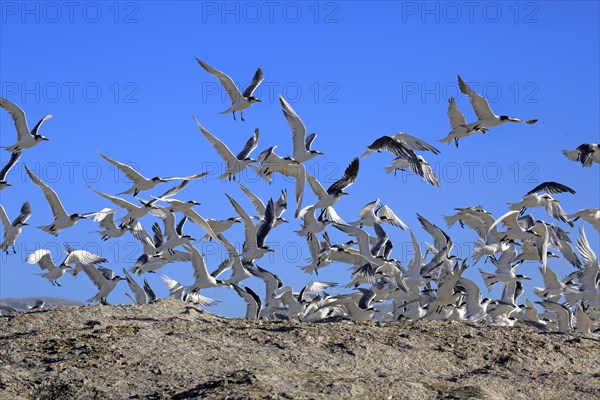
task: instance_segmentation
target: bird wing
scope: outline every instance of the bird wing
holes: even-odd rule
[[[26,262],[29,264],[35,264],[37,263],[42,270],[48,270],[50,271],[56,268],[56,266],[53,261],[51,257],[51,252],[46,249],[39,249],[27,256]]]
[[[356,237],[358,242],[360,254],[365,256],[370,254],[370,245],[369,236],[367,232],[360,228],[349,225],[345,225],[334,223],[333,226],[338,229],[348,234],[348,235]]]
[[[11,156],[7,164],[4,166],[0,172],[0,181],[6,181],[6,177],[8,173],[18,161],[21,156],[22,152],[22,150],[20,150],[13,153],[11,153]]]
[[[260,198],[254,194],[241,183],[240,184],[240,188],[247,196],[250,200],[254,206],[257,212],[257,215],[261,217],[265,215],[266,207]]]
[[[283,286],[283,282],[278,276],[267,270],[257,265],[253,268],[249,269],[250,273],[256,277],[264,281],[265,285],[266,295],[265,301],[268,302],[274,295],[277,290],[278,289]]]
[[[273,227],[276,220],[274,203],[272,199],[270,199],[267,205],[265,212],[264,218],[257,230],[256,238],[258,247],[264,247],[266,239],[270,231]]]
[[[183,246],[189,251],[191,256],[191,260],[192,266],[194,270],[194,280],[195,278],[194,286],[201,285],[209,280],[209,276],[204,258],[200,252],[191,244],[188,243]]]
[[[239,160],[245,160],[258,145],[259,139],[259,128],[256,128],[253,134],[247,141],[244,146],[244,148],[240,151],[236,157]]]
[[[94,254],[85,250],[73,250],[67,248],[69,252],[66,257],[62,264],[67,265],[72,265],[70,264],[79,265],[93,265],[106,262],[109,260],[99,255]]]
[[[206,234],[216,240],[217,236],[212,229],[206,220],[201,216],[194,210],[190,209],[185,211],[185,215],[194,223],[198,225],[204,230]]]
[[[556,182],[548,181],[549,182],[544,182],[537,186],[526,194],[527,195],[535,193],[544,192],[550,194],[555,194],[567,192],[573,194],[577,193],[574,190],[562,184]]]
[[[42,181],[25,166],[26,171],[33,182],[41,189],[49,204],[55,218],[58,218],[59,216],[68,217],[68,215],[65,210],[56,193],[47,185]]]
[[[0,96],[0,107],[6,110],[9,114],[13,120],[17,133],[17,141],[20,141],[32,136],[30,132],[28,127],[25,113],[20,107],[8,100]]]
[[[303,122],[290,105],[283,97],[281,94],[279,97],[283,112],[287,122],[290,127],[292,131],[293,153],[293,157],[296,158],[302,153],[306,152],[306,128]]]
[[[318,198],[320,200],[328,196],[328,192],[324,189],[320,182],[313,176],[309,173],[305,172],[306,178],[313,192]]]
[[[209,73],[218,79],[226,91],[229,96],[232,103],[233,104],[239,101],[243,96],[238,89],[233,81],[229,76],[222,72],[214,68],[197,58],[195,59],[201,66],[204,69]]]
[[[438,149],[426,142],[412,135],[406,133],[400,132],[393,135],[392,134],[392,138],[398,141],[403,144],[410,149],[414,150],[425,151],[430,151],[435,154],[439,154],[440,152]]]
[[[593,267],[598,265],[598,260],[596,255],[592,249],[588,241],[583,226],[580,229],[580,235],[577,241],[577,248],[580,254],[585,268]]]
[[[121,198],[104,193],[97,190],[88,184],[88,187],[101,196],[112,202],[120,207],[124,208],[130,211],[134,210],[138,208],[137,206]]]
[[[368,203],[361,209],[359,213],[359,217],[362,219],[366,217],[371,214],[375,214],[375,209],[380,203],[380,198]]]
[[[126,175],[130,180],[136,184],[147,181],[147,180],[144,176],[137,172],[134,168],[130,166],[112,159],[101,153],[98,154],[115,167]]]
[[[327,190],[327,194],[333,194],[337,192],[341,192],[348,187],[353,184],[357,177],[359,170],[359,158],[355,158],[349,165],[346,169],[342,177],[337,181],[332,184]]]
[[[138,305],[142,305],[147,303],[147,298],[146,293],[142,287],[135,281],[125,269],[122,270],[124,274],[127,282],[134,296],[135,302]]]
[[[159,178],[162,180],[169,181],[176,180],[180,180],[184,181],[182,183],[183,187],[180,188],[179,186],[173,188],[166,192],[167,196],[164,195],[160,197],[167,197],[172,196],[180,191],[184,188],[188,181],[192,180],[196,180],[208,175],[210,173],[208,172],[205,172],[201,173],[188,176],[180,177],[171,177]]]
[[[105,284],[107,280],[103,274],[95,267],[93,265],[83,264],[82,263],[81,267],[85,273],[99,290],[101,290]]]
[[[440,183],[438,178],[432,168],[431,165],[420,156],[417,156],[417,163],[410,162],[412,160],[409,160],[409,167],[413,172],[419,175],[426,181],[434,186],[439,187]]]
[[[372,152],[379,152],[384,151],[388,152],[397,157],[410,158],[409,149],[405,144],[389,136],[382,136],[374,141],[372,144],[367,147],[367,151],[362,155],[363,158],[367,155]]]
[[[305,143],[305,147],[307,151],[310,151],[311,149],[312,144],[318,135],[315,133],[310,133],[306,138]]]
[[[487,100],[483,97],[474,91],[464,82],[462,78],[458,74],[459,87],[462,93],[467,95],[469,98],[472,106],[479,120],[492,119],[496,118],[495,114],[492,111]]]
[[[433,237],[434,241],[434,245],[436,249],[440,251],[444,250],[448,246],[451,241],[450,237],[442,230],[434,224],[433,224],[423,217],[421,215],[417,214],[418,219],[423,229],[427,232]],[[449,251],[449,249],[446,250]]]
[[[251,218],[239,204],[232,198],[226,194],[232,205],[240,217],[241,217],[244,224],[245,239],[246,245],[256,245],[257,241],[257,229],[253,222]]]
[[[2,223],[4,231],[4,235],[6,235],[9,230],[10,226],[11,228],[11,223],[9,219],[3,206],[0,203],[0,219]]]
[[[18,217],[14,220],[12,224],[13,226],[18,224],[19,223],[25,223],[30,217],[32,213],[31,207],[29,202],[27,201],[25,202],[24,202],[20,210],[20,213]]]
[[[144,280],[144,284],[143,289],[146,295],[146,299],[147,303],[151,303],[155,301],[156,301],[157,297],[155,292],[154,291],[150,286],[150,285],[145,277]]]
[[[407,275],[411,276],[416,277],[420,276],[421,266],[423,259],[421,249],[419,244],[413,232],[409,229],[411,236],[411,241],[414,253],[414,255],[408,266]]]
[[[253,291],[249,287],[245,287],[245,290],[242,290],[238,285],[232,285],[236,291],[243,299],[246,302],[247,306],[246,318],[251,319],[257,319],[259,315],[262,304],[259,296]]]
[[[238,160],[235,156],[224,143],[214,136],[203,127],[198,120],[194,116],[194,119],[199,128],[201,132],[209,142],[215,149],[221,158],[227,163],[228,167],[233,164]]]
[[[400,228],[404,230],[408,229],[408,226],[404,224],[404,223],[387,205],[383,205],[383,206],[379,208],[377,213],[380,218],[384,219],[384,221],[392,225]]]
[[[449,100],[449,106],[447,111],[447,115],[450,121],[450,125],[452,130],[458,127],[467,127],[467,122],[465,116],[462,114],[457,105],[455,100],[452,96]]]
[[[102,210],[94,214],[93,221],[98,222],[101,227],[107,230],[111,230],[116,228],[114,221],[114,215],[117,209],[102,208]]]
[[[275,203],[275,214],[276,218],[279,218],[287,209],[287,189],[283,189],[285,190],[282,190],[281,195]]]
[[[264,74],[261,68],[259,67],[256,71],[249,86],[247,87],[246,88],[242,94],[242,96],[247,97],[245,98],[251,97],[256,89],[264,79]]]

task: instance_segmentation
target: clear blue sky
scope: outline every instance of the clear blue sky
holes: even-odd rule
[[[553,180],[572,186],[578,193],[557,195],[567,212],[600,206],[600,171],[597,165],[588,170],[564,158],[560,151],[587,142],[599,142],[599,2],[479,2],[472,7],[470,2],[230,2],[81,2],[69,7],[62,2],[1,2],[0,49],[0,93],[25,109],[31,127],[46,113],[55,115],[41,130],[50,140],[26,152],[9,177],[14,186],[0,192],[1,202],[12,220],[26,199],[33,205],[32,226],[49,224],[53,217],[40,191],[25,177],[24,163],[56,190],[68,212],[91,212],[112,205],[85,187],[87,182],[104,192],[119,193],[129,184],[95,153],[101,151],[117,160],[133,163],[145,176],[193,174],[221,165],[217,154],[200,134],[191,115],[237,152],[257,126],[261,131],[259,151],[276,144],[281,155],[291,153],[291,136],[276,96],[283,92],[311,132],[319,133],[313,147],[327,154],[307,164],[326,186],[339,177],[346,165],[377,137],[404,130],[434,144],[443,152],[438,156],[423,154],[440,176],[441,188],[430,186],[413,175],[386,175],[383,168],[393,157],[379,153],[361,161],[359,178],[336,208],[346,221],[355,220],[361,205],[380,197],[414,230],[421,243],[432,240],[417,224],[417,212],[445,229],[443,218],[456,208],[480,204],[498,217],[507,211],[506,202],[513,202],[542,181]],[[1,256],[0,297],[54,296],[85,300],[96,292],[86,276],[63,278],[59,288],[36,276],[38,267],[23,263],[28,253],[43,246],[52,250],[58,263],[58,249],[65,241],[102,254],[111,261],[106,266],[118,272],[131,266],[142,247],[128,236],[102,243],[92,231],[97,228],[92,221],[80,221],[75,228],[63,231],[58,239],[30,226],[19,238],[16,255]],[[475,117],[466,97],[459,95],[455,76],[459,74],[490,102],[495,113],[540,120],[536,125],[505,125],[462,141],[459,149],[434,142],[448,133],[447,98],[454,95],[469,122]],[[281,276],[286,283],[297,289],[314,278],[297,269],[309,255],[305,242],[294,234],[299,222],[276,229],[269,238],[279,252],[257,263]],[[255,95],[264,101],[246,111],[246,123],[218,113],[230,105],[216,80],[199,67],[196,56],[230,75],[239,85],[247,84],[258,65],[265,71],[265,82]],[[248,211],[252,208],[235,183],[216,181],[214,172],[206,182],[192,182],[180,197],[201,202],[196,211],[206,217],[225,218],[235,215],[224,194],[233,195]],[[243,312],[243,303],[232,290],[222,288],[202,292],[224,302],[211,310],[233,316]],[[243,180],[265,200],[286,186],[292,194],[294,185],[278,176],[271,187],[248,172]],[[476,233],[456,227],[446,230],[455,239],[457,256],[468,256]],[[396,246],[394,255],[405,263],[411,258],[409,233],[388,227]],[[191,266],[179,263],[163,268],[166,274],[186,284],[192,283]],[[15,130],[7,113],[0,112],[1,146],[15,143]],[[331,265],[317,279],[347,283],[350,277],[344,265]],[[222,257],[219,245],[196,244],[205,252],[209,269],[215,269]],[[600,254],[600,237],[588,224],[585,229],[595,251]],[[550,261],[561,277],[573,270],[565,261]],[[121,285],[108,301],[125,302],[126,283]],[[157,273],[149,279],[161,297],[167,293]],[[523,273],[539,278],[535,262],[520,267]],[[227,232],[234,243],[242,239],[241,225]],[[480,283],[477,267],[491,268],[482,262],[466,273]],[[536,217],[555,223],[543,210],[531,210]],[[262,283],[250,279],[246,283],[263,293]],[[188,224],[190,234],[201,236],[201,229]],[[315,198],[308,190],[304,204],[311,204]],[[348,240],[338,232],[331,232],[336,240]],[[9,153],[1,152],[0,161],[5,164]],[[141,221],[149,229],[153,218]],[[570,229],[574,240],[578,229]]]

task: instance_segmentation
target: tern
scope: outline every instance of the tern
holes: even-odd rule
[[[557,302],[561,299],[563,293],[566,289],[565,285],[560,282],[556,273],[548,266],[545,268],[539,268],[541,274],[543,278],[545,288],[534,287],[534,293],[540,298]]]
[[[306,174],[310,187],[319,200],[315,205],[315,207],[324,209],[332,206],[339,200],[342,195],[346,195],[350,194],[344,191],[346,189],[354,183],[358,175],[359,167],[359,158],[355,158],[347,167],[342,177],[331,185],[326,191],[318,180],[310,174]]]
[[[54,218],[52,224],[45,226],[37,227],[44,231],[58,237],[59,231],[73,226],[81,219],[86,219],[88,214],[67,214],[57,194],[47,185],[42,181],[25,166],[26,171],[30,178],[42,191],[51,208]]]
[[[317,234],[324,231],[329,224],[334,223],[346,224],[338,215],[332,207],[325,208],[319,219],[316,218],[315,213],[317,209],[316,205],[312,205],[306,207],[300,211],[298,218],[302,219],[303,222],[299,231],[294,231],[300,236],[306,236],[310,234]]]
[[[474,91],[464,82],[462,78],[458,74],[459,87],[462,93],[467,95],[478,118],[476,122],[467,125],[467,131],[475,131],[480,130],[483,128],[490,128],[502,125],[508,122],[531,124],[535,124],[537,119],[528,120],[526,121],[516,118],[503,115],[499,116],[495,115],[492,111],[487,100],[483,97]]]
[[[203,127],[195,117],[193,117],[201,132],[217,152],[226,164],[227,170],[218,178],[233,180],[237,174],[244,170],[252,163],[257,161],[249,157],[250,153],[257,147],[259,138],[259,132],[258,127],[254,133],[246,143],[244,147],[236,157],[224,143],[214,136]]]
[[[466,303],[466,310],[465,319],[470,322],[476,323],[485,319],[487,315],[487,307],[491,300],[487,298],[482,299],[481,292],[478,286],[472,281],[463,277],[459,278],[459,284],[463,286],[466,290],[466,294],[467,298]]]
[[[76,250],[72,248],[72,247],[65,243],[65,250],[63,251],[66,255],[65,259],[63,260],[62,265],[67,265],[73,267],[69,272],[75,277],[82,269],[82,265],[95,265],[107,262],[107,259],[99,255],[90,252],[85,250]]]
[[[495,273],[489,273],[480,269],[480,272],[483,278],[486,288],[490,291],[496,283],[500,282],[507,283],[517,282],[523,280],[530,280],[532,279],[520,274],[515,274],[515,270],[517,266],[512,264],[517,254],[514,246],[510,246],[507,250],[503,252],[500,258],[496,261],[492,260],[492,261],[496,267]]]
[[[123,217],[119,220],[125,221],[129,221],[129,223],[133,223],[136,220],[148,214],[153,210],[157,210],[160,208],[154,204],[156,200],[147,202],[141,200],[137,200],[143,205],[137,206],[130,202],[119,197],[110,195],[99,191],[88,185],[89,188],[99,195],[112,202],[118,206],[126,209],[129,212]]]
[[[126,279],[120,276],[115,276],[112,270],[101,267],[96,268],[95,266],[87,264],[82,264],[82,268],[85,274],[89,277],[93,284],[98,288],[98,293],[86,301],[89,303],[97,301],[104,305],[109,305],[106,299],[116,286],[118,282]]]
[[[94,231],[100,234],[103,241],[105,241],[111,238],[117,238],[123,236],[126,232],[130,230],[128,223],[129,222],[123,221],[117,226],[114,221],[114,214],[118,209],[103,208],[102,210],[94,215],[93,220],[95,222],[99,222],[100,227],[105,229],[103,231]]]
[[[579,252],[583,261],[584,268],[576,279],[578,283],[578,288],[565,293],[566,305],[571,306],[580,301],[583,301],[596,308],[600,307],[600,264],[595,253],[591,248],[586,236],[584,229],[580,227],[580,236],[577,241]]]
[[[136,274],[141,275],[147,272],[153,272],[172,262],[187,262],[192,259],[189,253],[176,250],[169,251],[163,254],[157,250],[163,246],[164,240],[163,234],[158,223],[153,224],[152,228],[155,237],[150,237],[149,233],[142,227],[140,223],[136,222],[131,228],[133,236],[141,242],[144,248],[143,254],[139,256],[131,270]]]
[[[395,174],[397,170],[403,170],[409,169],[420,176],[426,181],[432,185],[440,188],[440,183],[438,178],[433,170],[432,166],[420,155],[416,155],[415,160],[408,160],[403,157],[396,157],[391,164],[385,167],[385,171],[389,174],[393,172]]]
[[[246,120],[243,117],[243,111],[256,102],[261,102],[261,100],[253,96],[253,94],[256,89],[264,79],[264,75],[262,69],[259,67],[256,71],[249,86],[241,93],[231,78],[224,73],[214,68],[197,58],[196,61],[209,73],[218,79],[226,91],[230,98],[232,106],[219,114],[223,114],[232,113],[235,121],[235,112],[239,111],[242,122]]]
[[[299,163],[308,161],[319,155],[323,155],[322,152],[310,149],[312,144],[316,138],[316,133],[312,133],[306,137],[307,129],[300,118],[281,94],[279,97],[285,118],[292,131],[293,153],[291,159]]]
[[[161,275],[161,278],[166,285],[169,291],[169,297],[198,305],[202,307],[215,305],[217,302],[214,300],[207,297],[203,296],[198,293],[193,293],[187,290],[185,286],[174,280],[165,275]]]
[[[388,223],[393,226],[398,227],[403,230],[409,229],[392,210],[387,205],[381,205],[380,199],[377,199],[365,205],[361,210],[359,214],[360,220],[349,223],[352,225],[361,227],[366,226],[374,226],[374,224],[379,224]]]
[[[367,157],[370,153],[375,152],[387,151],[398,157],[401,156],[410,159],[414,159],[414,153],[413,153],[406,150],[419,151],[428,151],[432,152],[436,155],[440,153],[438,149],[426,142],[416,137],[406,133],[400,132],[390,136],[383,136],[374,141],[361,156],[362,158]]]
[[[449,100],[449,106],[447,111],[447,115],[450,121],[451,131],[447,136],[438,140],[440,143],[449,144],[454,141],[456,148],[458,148],[460,139],[470,136],[478,132],[485,133],[488,129],[475,124],[468,124],[465,117],[459,109],[454,98],[452,96]]]
[[[0,191],[7,187],[12,186],[6,179],[9,172],[16,164],[22,155],[22,151],[17,151],[12,153],[8,163],[4,166],[0,172]]]
[[[2,221],[3,229],[3,241],[0,245],[0,250],[5,252],[7,255],[9,252],[8,248],[12,246],[13,254],[17,254],[14,245],[22,231],[23,227],[28,225],[26,222],[30,217],[32,213],[30,205],[27,200],[21,207],[19,216],[14,219],[12,223],[10,221],[5,211],[4,207],[0,204],[0,220]]]
[[[163,220],[164,228],[164,236],[166,236],[166,242],[162,236],[163,233],[158,225],[153,225],[153,232],[162,243],[159,247],[156,248],[157,253],[161,253],[167,251],[171,254],[174,254],[173,248],[190,243],[190,241],[196,241],[192,236],[183,233],[183,228],[187,219],[185,215],[176,226],[175,215],[170,212],[166,212],[159,217]]]
[[[577,193],[574,190],[560,183],[549,181],[551,182],[544,182],[534,188],[523,196],[520,202],[516,203],[509,203],[509,208],[512,210],[520,210],[520,215],[528,208],[543,206],[548,213],[553,217],[572,226],[573,226],[566,213],[562,208],[557,200],[553,198],[550,194],[564,193],[567,192],[573,194]],[[537,194],[541,192],[542,194]]]
[[[306,170],[303,164],[292,159],[279,157],[274,151],[277,146],[273,146],[259,154],[258,159],[261,165],[252,167],[258,175],[267,180],[267,182],[272,183],[273,177],[273,173],[279,173],[285,176],[294,178],[295,184],[295,190],[296,206],[295,217],[299,217],[299,213],[302,207],[306,177]]]
[[[591,167],[593,163],[600,163],[600,144],[594,143],[586,143],[580,145],[574,150],[563,150],[563,154],[570,160],[582,163],[582,167]]]
[[[260,198],[253,193],[246,187],[240,183],[240,188],[248,197],[254,206],[257,212],[257,215],[252,217],[253,218],[263,222],[265,214],[266,210],[266,207]],[[286,211],[287,207],[287,191],[283,190],[281,195],[279,199],[275,202],[275,216],[276,220],[274,224],[274,228],[282,223],[286,223],[290,222],[281,216]]]
[[[58,279],[62,277],[69,266],[63,263],[58,266],[56,266],[52,259],[52,256],[50,251],[46,249],[39,249],[32,253],[25,259],[28,264],[39,264],[40,269],[48,271],[45,273],[35,275],[37,275],[47,279],[51,282],[53,286],[62,286],[58,283]]]
[[[185,177],[176,177],[162,178],[157,176],[150,179],[146,178],[130,166],[112,159],[101,153],[99,155],[127,176],[134,184],[132,187],[118,194],[118,195],[125,194],[133,194],[133,196],[137,196],[142,191],[146,191],[152,189],[161,183],[176,180],[188,181],[203,178],[207,173],[202,173]]]
[[[251,288],[247,287],[243,289],[236,285],[232,285],[236,291],[240,296],[246,302],[247,306],[245,318],[250,319],[258,319],[261,311],[262,303],[260,298]]]
[[[600,208],[593,208],[589,209],[585,209],[573,214],[569,215],[568,218],[574,221],[581,219],[591,224],[596,230],[596,231],[600,232]]]
[[[144,279],[144,283],[143,287],[135,281],[127,271],[123,268],[123,273],[128,284],[133,294],[133,297],[126,293],[127,296],[132,300],[133,304],[140,305],[148,304],[154,302],[157,298],[155,293],[150,286],[147,280],[148,279]]]
[[[542,300],[544,301],[535,302],[536,304],[540,304],[544,309],[555,314],[557,323],[556,331],[563,333],[571,332],[573,329],[573,314],[571,310],[564,305],[558,303],[553,301],[547,300]]]
[[[264,220],[260,224],[258,227],[254,224],[251,218],[241,206],[232,198],[226,194],[228,198],[235,210],[241,218],[244,224],[245,240],[242,255],[245,260],[253,260],[260,259],[269,252],[275,252],[265,245],[266,238],[275,223],[275,216],[274,203],[271,198],[266,208]]]
[[[193,293],[199,292],[202,289],[218,287],[227,284],[224,282],[216,279],[208,273],[203,255],[191,244],[188,243],[183,246],[191,254],[191,261],[194,272],[194,283],[186,289]]]
[[[39,121],[31,131],[29,130],[25,113],[22,109],[15,104],[4,98],[0,97],[0,107],[6,110],[10,115],[13,120],[17,133],[17,143],[11,146],[3,147],[9,152],[14,153],[24,149],[30,148],[44,141],[49,141],[49,139],[38,133],[42,123],[53,117],[52,115],[46,115]]]

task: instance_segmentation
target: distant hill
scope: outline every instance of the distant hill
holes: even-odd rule
[[[0,399],[215,399],[465,399],[504,399],[527,398],[552,399],[600,399],[600,342],[597,336],[548,333],[524,327],[507,328],[451,322],[352,322],[341,320],[324,323],[301,323],[297,321],[258,321],[221,318],[176,300],[165,300],[142,306],[73,306],[23,312],[0,318]]]
[[[61,298],[52,297],[48,297],[40,296],[42,297],[16,298],[0,298],[0,304],[5,305],[18,310],[27,310],[29,306],[33,306],[37,300],[44,300],[46,308],[50,307],[69,306],[80,305],[84,304],[80,301]]]

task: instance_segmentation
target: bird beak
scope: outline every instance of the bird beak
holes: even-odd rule
[[[164,179],[160,178],[162,179],[159,179],[159,181],[164,183],[169,182],[168,180]]]
[[[291,222],[287,220],[283,218],[282,218],[279,220],[283,223],[288,223]]]
[[[27,223],[22,223],[22,226],[29,226],[29,224]]]
[[[87,219],[87,217],[82,215],[81,215],[77,218],[80,219]]]
[[[255,99],[256,102],[261,102],[263,101],[259,99]]]
[[[45,141],[49,141],[49,139],[45,137],[41,140]]]

